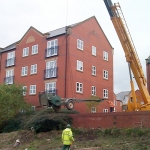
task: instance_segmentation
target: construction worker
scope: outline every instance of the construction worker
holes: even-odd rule
[[[70,150],[72,144],[74,140],[73,135],[72,133],[70,124],[68,124],[66,128],[66,129],[63,130],[62,134],[62,138],[63,146],[62,150]]]
[[[105,101],[109,104],[110,108],[110,112],[114,112],[114,103],[111,101],[107,100]]]

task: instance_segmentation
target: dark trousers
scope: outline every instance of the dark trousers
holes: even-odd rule
[[[70,145],[64,145],[62,149],[63,150],[70,150]]]

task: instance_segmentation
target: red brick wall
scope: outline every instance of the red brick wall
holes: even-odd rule
[[[45,54],[45,50],[47,47],[47,41],[52,40],[52,39],[46,39],[46,37],[39,33],[35,30],[31,28],[25,35],[21,40],[14,51],[15,51],[16,62],[14,67],[11,67],[5,68],[5,60],[7,59],[7,55],[10,51],[3,53],[2,52],[1,67],[1,74],[0,83],[4,83],[4,79],[6,76],[6,69],[10,69],[14,68],[15,83],[18,83],[27,86],[27,93],[25,97],[27,102],[33,105],[38,106],[39,106],[39,103],[38,92],[43,91],[45,91],[45,82],[48,80],[44,80],[44,71],[46,68],[46,63]],[[64,78],[65,74],[64,70],[65,54],[65,36],[62,35],[53,39],[58,39],[59,49],[59,59],[58,56],[51,58],[53,59],[57,59],[58,73],[58,78],[53,80],[58,80],[56,81],[56,86],[58,93],[56,93],[62,97],[64,97],[64,88]],[[30,68],[32,64],[37,64],[37,74],[31,75],[30,74]],[[36,94],[34,95],[29,95],[29,89],[32,84],[36,85]],[[27,76],[21,76],[21,68],[27,66],[28,66],[28,72]],[[38,44],[38,54],[32,55],[31,54],[32,46]],[[23,48],[27,48],[25,47],[29,47],[29,56],[25,57],[22,57]],[[34,41],[27,43],[28,38],[32,36],[33,38],[34,36]]]
[[[88,99],[91,95],[91,86],[95,86],[96,88],[96,96],[103,98],[103,89],[107,89],[109,91],[108,98],[109,100],[113,101],[113,58],[112,49],[99,25],[95,19],[96,18],[93,18],[78,25],[71,29],[71,33],[68,38],[68,59],[67,66],[68,64],[67,71],[67,97],[72,97],[84,99]],[[75,104],[75,109],[82,113],[87,113],[87,111],[92,111],[87,108],[86,103],[77,103],[79,104]],[[109,106],[105,101],[97,106],[96,107],[96,112],[103,112],[103,109],[108,109],[109,111]],[[76,82],[84,83],[83,84],[83,93],[76,93]],[[77,39],[81,39],[84,43],[83,51],[78,49],[77,48]],[[83,62],[83,72],[77,71],[76,66],[77,68],[77,60],[79,60]],[[103,79],[103,70],[108,70],[109,74],[108,80]],[[108,61],[103,60],[103,51],[109,52],[108,53],[108,57],[109,55]],[[92,76],[92,65],[96,66],[96,76]],[[92,56],[92,46],[96,46],[96,56]]]
[[[147,87],[149,94],[150,92],[150,63],[147,62],[146,68],[147,78]]]
[[[107,89],[109,91],[108,95],[108,99],[113,101],[113,59],[112,48],[104,34],[94,16],[89,19],[76,26],[71,29],[70,35],[68,35],[67,64],[66,92],[66,97],[65,94],[65,76],[66,46],[66,39],[65,34],[51,39],[46,39],[46,36],[42,34],[33,28],[30,28],[17,45],[15,51],[16,63],[14,67],[5,68],[5,61],[7,58],[7,53],[11,51],[2,53],[1,66],[1,72],[0,83],[4,83],[4,79],[6,75],[6,69],[14,68],[15,83],[20,83],[26,86],[28,91],[26,96],[27,102],[31,103],[32,105],[39,106],[38,92],[45,90],[45,82],[49,80],[44,80],[44,71],[46,68],[46,61],[49,59],[45,59],[45,50],[47,47],[47,40],[58,39],[58,43],[59,47],[58,56],[51,58],[53,59],[57,59],[58,77],[54,79],[50,79],[49,81],[55,80],[56,82],[57,95],[63,98],[80,98],[85,99],[91,97],[91,86],[96,86],[96,96],[103,98],[103,89]],[[81,113],[87,113],[87,108],[84,103],[79,103],[74,107],[80,110]],[[97,112],[103,112],[103,109],[109,109],[109,105],[105,102],[104,102],[97,106]],[[83,94],[76,93],[76,82],[80,82],[83,83]],[[80,72],[76,70],[77,64],[76,65],[77,60],[83,61],[84,65],[83,64],[84,71]],[[82,51],[77,49],[77,39],[80,39],[84,41],[84,50]],[[34,75],[30,75],[30,68],[32,64],[37,64],[37,69],[38,73]],[[29,95],[29,88],[32,84],[36,85],[36,95]],[[31,49],[34,44],[38,44],[38,54],[34,55],[31,55]],[[28,75],[21,77],[21,70],[23,66],[28,66]],[[29,47],[29,56],[23,58],[22,55],[23,48],[27,48],[25,47]],[[109,74],[108,80],[103,79],[103,70],[108,70]],[[103,60],[103,51],[107,51],[109,55],[108,61]],[[96,51],[96,56],[92,56],[92,46],[96,46],[97,50]],[[96,76],[92,76],[92,65],[96,66]],[[27,42],[30,36],[35,39]]]
[[[140,127],[141,124],[143,128],[150,128],[150,112],[148,111],[144,111],[146,112],[120,112],[114,113],[116,112],[110,113],[106,113],[82,114],[78,114],[70,115],[73,119],[73,126],[76,128],[99,128],[97,127],[106,128],[114,128],[112,127],[121,128],[127,128]]]

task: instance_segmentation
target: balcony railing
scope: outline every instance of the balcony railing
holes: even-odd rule
[[[14,58],[16,57],[5,60],[5,68],[8,67],[16,65],[15,64],[15,62],[16,58]]]
[[[58,50],[59,46],[56,46],[52,47],[45,49],[45,58],[49,58],[50,57],[59,55],[58,54]]]
[[[7,84],[13,84],[14,82],[14,76],[10,76],[5,78],[4,77],[4,82]]]
[[[57,89],[53,88],[49,90],[44,91],[46,92],[44,93],[50,94],[54,96],[57,95]]]
[[[57,67],[53,68],[52,68],[44,70],[44,79],[47,79],[57,77]]]

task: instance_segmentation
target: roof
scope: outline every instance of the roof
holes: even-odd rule
[[[117,94],[116,95],[116,99],[119,100],[123,101],[126,95],[127,97],[129,95],[131,91],[124,91],[122,92],[121,92]]]
[[[44,36],[48,36],[45,38],[51,38],[57,36],[62,35],[66,33],[66,27],[64,27],[54,30],[48,32],[44,34],[39,31],[35,28],[31,26],[23,36],[20,40],[6,47],[1,49],[2,51],[0,52],[3,52],[15,49],[17,44],[21,41],[30,29],[34,29],[35,30],[40,34]],[[103,33],[111,47],[113,48],[110,43],[102,29],[95,16],[93,16],[85,20],[68,26],[67,27],[73,28],[77,26],[77,25],[81,25],[80,24],[85,22],[92,18],[96,18],[95,19]]]
[[[60,28],[49,32],[49,35],[46,37],[49,38],[54,37],[60,35],[67,33],[66,32],[66,27],[62,27],[64,28]]]

